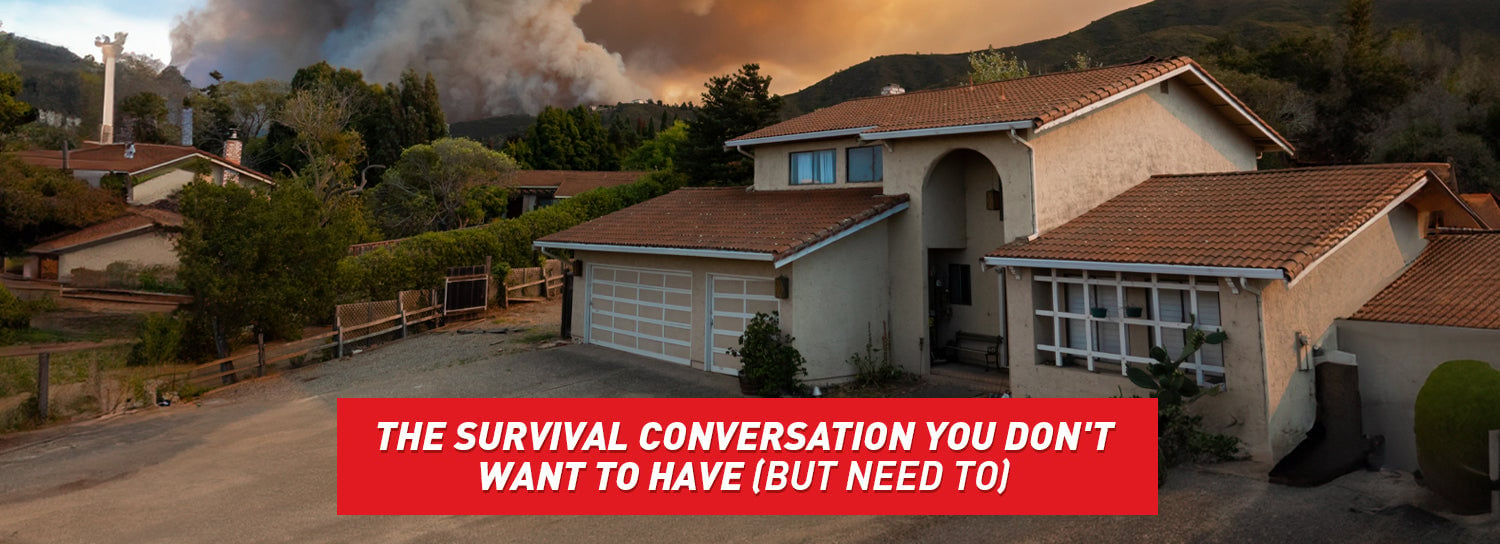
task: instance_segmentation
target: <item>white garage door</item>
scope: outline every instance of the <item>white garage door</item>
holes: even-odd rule
[[[771,313],[779,311],[779,301],[774,295],[774,279],[764,278],[710,275],[710,312],[708,352],[705,359],[710,370],[736,376],[741,366],[738,358],[729,354],[729,349],[737,347],[741,336],[749,322],[757,312]]]
[[[690,364],[692,320],[692,275],[688,272],[599,266],[592,266],[589,271],[589,343],[682,364]]]

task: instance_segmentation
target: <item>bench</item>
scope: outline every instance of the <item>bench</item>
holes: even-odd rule
[[[949,341],[945,347],[951,360],[960,360],[964,355],[976,359],[981,359],[987,371],[992,364],[997,369],[1002,368],[999,350],[1003,340],[1003,336],[971,333],[958,331],[954,339]]]

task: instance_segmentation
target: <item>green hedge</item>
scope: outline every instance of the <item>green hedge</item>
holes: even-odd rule
[[[1484,362],[1469,360],[1444,362],[1431,372],[1416,398],[1414,428],[1418,457],[1425,485],[1447,499],[1459,514],[1479,514],[1488,510],[1488,430],[1500,429],[1500,370]]]
[[[487,256],[493,258],[495,276],[502,278],[512,268],[539,266],[542,257],[531,245],[539,238],[667,193],[684,185],[682,175],[657,171],[630,185],[591,190],[553,205],[526,213],[516,218],[504,219],[479,227],[452,231],[427,233],[403,240],[400,244],[340,260],[338,270],[341,303],[363,300],[390,300],[401,290],[432,288],[441,284],[447,268],[482,264]]]

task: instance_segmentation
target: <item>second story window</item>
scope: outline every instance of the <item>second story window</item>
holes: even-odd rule
[[[790,154],[790,184],[795,185],[818,184],[830,184],[835,183],[835,167],[836,155],[834,150],[819,150],[804,152],[794,152]]]
[[[848,169],[848,182],[877,182],[883,180],[882,156],[882,147],[878,146],[849,148],[847,151]]]

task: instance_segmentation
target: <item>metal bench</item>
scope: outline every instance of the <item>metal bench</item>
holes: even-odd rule
[[[960,360],[965,356],[982,360],[987,371],[991,365],[998,369],[1002,368],[999,350],[1003,342],[1003,337],[998,335],[987,335],[958,331],[954,339],[949,341],[945,347],[951,360]]]

